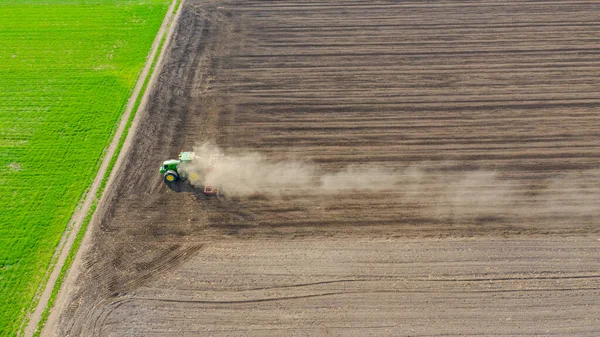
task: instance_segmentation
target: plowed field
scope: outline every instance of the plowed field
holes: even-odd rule
[[[61,304],[49,321],[48,334],[64,336],[327,335],[590,335],[600,334],[599,266],[600,166],[600,92],[600,4],[592,1],[356,1],[334,2],[302,1],[187,1],[183,8],[170,49],[129,149],[91,229]],[[262,195],[207,198],[185,184],[167,187],[158,173],[159,163],[209,140],[228,152],[258,152],[271,160],[302,160],[337,177],[351,166],[394,172],[394,185],[372,188],[371,179],[350,189],[297,188],[277,196]]]

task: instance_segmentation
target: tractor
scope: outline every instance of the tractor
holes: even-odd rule
[[[216,161],[223,155],[214,154],[209,157],[208,164],[204,172],[195,167],[192,162],[196,159],[196,157],[194,152],[181,152],[178,160],[172,159],[164,161],[161,166],[159,172],[163,177],[165,184],[174,183],[177,181],[188,181],[194,185],[198,184],[206,173],[215,167]],[[219,195],[219,189],[211,186],[203,186],[203,193],[207,195]]]

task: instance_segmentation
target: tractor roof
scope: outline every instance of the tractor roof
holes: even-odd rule
[[[179,155],[179,159],[182,161],[192,161],[195,157],[195,156],[194,152],[181,152]]]
[[[176,164],[175,165],[179,163],[179,160],[169,159],[171,160],[167,160],[163,162],[163,165],[172,165]]]

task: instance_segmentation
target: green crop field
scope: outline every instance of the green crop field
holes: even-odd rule
[[[104,149],[109,143],[149,53],[152,44],[169,5],[170,0],[138,1],[53,1],[49,0],[13,1],[0,1],[0,336],[14,336],[18,332],[51,260],[54,251],[80,199],[93,180],[99,167]]]

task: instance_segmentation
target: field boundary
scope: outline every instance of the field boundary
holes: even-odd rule
[[[121,161],[121,150],[128,147],[126,143],[130,129],[138,112],[144,109],[148,94],[148,88],[155,79],[154,71],[156,65],[162,62],[164,52],[167,48],[169,39],[172,35],[183,0],[172,0],[153,43],[145,65],[140,75],[123,113],[117,128],[108,147],[105,148],[101,161],[100,167],[92,184],[82,195],[77,207],[68,224],[54,253],[50,264],[19,331],[20,336],[39,336],[56,302],[56,298],[79,249],[88,226],[100,201],[104,191],[111,181],[113,168]]]

